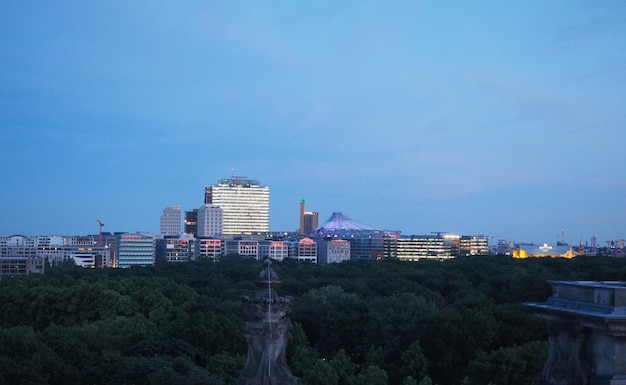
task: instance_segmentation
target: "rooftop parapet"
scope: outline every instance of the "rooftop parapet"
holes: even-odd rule
[[[552,288],[552,294],[544,303],[524,303],[526,307],[530,308],[534,314],[548,322],[548,357],[538,378],[538,384],[543,385],[561,384],[566,385],[626,385],[626,281],[548,281]]]

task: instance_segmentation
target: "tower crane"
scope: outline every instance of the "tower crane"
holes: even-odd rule
[[[99,225],[99,243],[98,243],[101,247],[102,243],[102,228],[104,225],[103,221],[99,220],[101,219],[96,219],[96,220]]]

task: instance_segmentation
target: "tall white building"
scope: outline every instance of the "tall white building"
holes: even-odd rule
[[[246,179],[242,177],[234,177],[229,179],[219,179],[217,184],[205,187],[205,204],[212,204],[220,207],[223,211],[223,235],[235,235],[264,233],[269,231],[269,214],[270,192],[269,186],[261,186],[258,180]]]
[[[160,234],[165,235],[177,235],[181,233],[181,207],[178,205],[173,205],[173,206],[164,208],[162,214],[160,218]]]
[[[197,220],[197,237],[213,237],[220,236],[223,231],[223,211],[219,206],[212,204],[206,204],[198,209]]]

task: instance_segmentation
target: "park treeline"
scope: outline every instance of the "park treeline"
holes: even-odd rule
[[[302,385],[427,385],[534,385],[536,374],[547,355],[546,324],[523,307],[522,302],[544,302],[551,293],[546,280],[620,280],[626,278],[626,260],[606,257],[578,257],[574,259],[538,259],[516,260],[501,255],[438,261],[401,262],[392,260],[348,262],[324,266],[290,260],[272,264],[282,282],[278,294],[293,297],[291,319],[293,327],[287,353],[289,365]],[[46,274],[3,278],[0,282],[0,384],[233,384],[245,361],[246,344],[241,332],[243,317],[241,297],[256,292],[254,280],[263,267],[263,262],[228,256],[218,263],[157,264],[153,267],[122,269],[87,269],[68,264],[46,270]]]

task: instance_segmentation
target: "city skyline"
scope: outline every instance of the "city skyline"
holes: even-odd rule
[[[97,217],[106,223],[103,231],[158,232],[161,209],[176,204],[187,210],[202,206],[203,187],[236,174],[257,179],[271,187],[270,231],[298,230],[298,203],[304,196],[308,209],[319,213],[320,224],[337,211],[368,225],[414,235],[446,230],[458,234],[483,234],[518,242],[556,242],[565,228],[565,240],[573,245],[597,235],[598,243],[626,237],[626,180],[623,176],[626,113],[622,104],[626,82],[626,3],[571,1],[527,4],[491,1],[476,3],[379,2],[294,4],[218,3],[195,1],[180,4],[158,1],[87,3],[70,1],[58,4],[5,3],[0,18],[0,31],[5,38],[0,46],[0,234],[92,234],[98,231]]]

